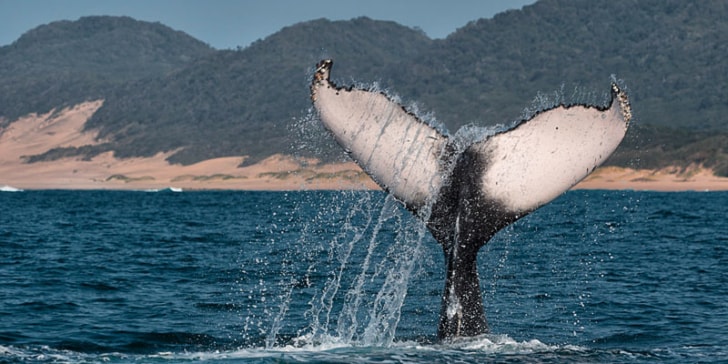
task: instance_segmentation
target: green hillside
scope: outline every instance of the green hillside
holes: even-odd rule
[[[499,123],[511,121],[540,92],[548,94],[564,89],[566,102],[574,101],[575,88],[582,89],[576,95],[588,91],[607,92],[611,74],[623,80],[628,87],[638,121],[647,124],[696,130],[728,130],[728,61],[728,1],[637,0],[542,0],[519,11],[510,11],[466,25],[430,49],[414,67],[402,67],[401,82],[407,86],[402,90],[435,109],[448,125],[456,126],[466,122]]]
[[[303,116],[310,103],[307,88],[314,64],[323,57],[331,57],[341,61],[343,66],[340,74],[376,79],[377,71],[398,60],[420,53],[431,41],[422,34],[394,23],[362,18],[344,22],[313,21],[286,28],[268,38],[240,51],[219,51],[167,76],[127,85],[108,97],[106,103],[86,126],[101,130],[101,136],[110,138],[118,156],[150,156],[161,150],[167,151],[184,148],[171,158],[172,162],[190,163],[209,158],[228,155],[251,155],[250,163],[275,153],[284,152],[293,141],[289,138],[289,127],[292,120]],[[361,52],[368,49],[373,52]]]
[[[81,18],[76,21],[60,21],[37,27],[25,33],[15,42],[7,46],[0,47],[0,117],[10,120],[32,112],[47,112],[54,108],[105,97],[118,85],[142,78],[162,76],[214,50],[202,42],[186,34],[157,23],[144,22],[125,17],[94,16]]]
[[[129,18],[95,17],[53,23],[31,30],[11,45],[0,49],[0,126],[25,113],[41,111],[90,99],[105,98],[105,103],[86,126],[97,130],[110,142],[101,146],[55,150],[31,160],[46,160],[70,155],[91,156],[111,149],[120,157],[149,156],[161,151],[176,151],[169,161],[187,164],[214,157],[248,154],[250,163],[279,152],[330,158],[341,155],[317,123],[310,121],[308,87],[315,62],[323,58],[335,59],[334,79],[341,85],[363,82],[399,95],[407,106],[415,101],[420,111],[430,113],[453,131],[465,124],[487,125],[506,124],[527,116],[543,103],[605,102],[613,74],[629,89],[636,121],[620,151],[607,163],[622,166],[656,168],[672,165],[702,164],[728,176],[728,61],[728,3],[721,1],[635,0],[541,0],[533,5],[469,23],[443,40],[431,40],[419,31],[390,22],[359,18],[348,21],[316,20],[292,25],[244,49],[220,51],[160,24],[141,22]]]

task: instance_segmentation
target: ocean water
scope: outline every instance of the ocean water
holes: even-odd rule
[[[499,233],[479,254],[480,276],[491,335],[438,343],[436,333],[444,275],[442,251],[421,225],[382,192],[196,192],[28,191],[0,193],[0,362],[71,363],[110,362],[116,363],[241,362],[277,363],[486,362],[566,363],[571,362],[728,362],[728,192],[665,193],[620,191],[572,191]]]

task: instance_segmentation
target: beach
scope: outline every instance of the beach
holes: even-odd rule
[[[284,155],[275,155],[253,164],[245,163],[247,156],[233,156],[202,161],[191,165],[170,164],[166,159],[176,151],[168,152],[145,158],[116,158],[111,151],[88,159],[74,157],[28,163],[28,156],[40,155],[55,148],[81,147],[103,143],[96,131],[84,129],[84,125],[104,101],[98,100],[39,115],[32,114],[19,119],[0,131],[0,185],[24,190],[53,189],[83,190],[88,189],[135,190],[178,188],[189,190],[300,190],[323,189],[379,189],[378,185],[365,174],[354,161],[328,164],[316,160]],[[581,189],[680,191],[707,191],[728,190],[728,178],[714,176],[711,170],[695,166],[687,169],[667,168],[659,170],[642,170],[613,167],[601,167],[573,188]]]
[[[150,158],[115,159],[108,153],[88,161],[66,159],[58,161],[15,165],[4,163],[0,167],[0,186],[9,186],[23,190],[56,189],[78,190],[82,189],[139,190],[173,188],[188,190],[252,190],[379,189],[378,185],[372,180],[353,162],[334,164],[306,165],[288,156],[274,156],[251,166],[239,167],[244,158],[234,157],[214,159],[188,166],[172,165],[166,162],[163,154]],[[689,175],[673,173],[666,171],[636,170],[612,167],[605,167],[597,170],[572,189],[639,190],[666,191],[728,191],[728,178],[716,177],[707,169]]]

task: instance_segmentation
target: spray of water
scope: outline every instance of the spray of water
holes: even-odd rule
[[[416,221],[389,196],[383,203],[377,202],[368,194],[366,198],[358,198],[343,211],[340,203],[334,203],[329,212],[319,216],[322,220],[336,216],[346,216],[337,225],[339,231],[324,244],[313,242],[319,248],[311,249],[311,240],[319,236],[308,227],[304,227],[300,242],[303,251],[325,252],[329,268],[323,287],[312,293],[305,315],[308,321],[307,327],[298,331],[297,345],[330,344],[388,346],[393,343],[403,303],[407,295],[407,286],[423,257],[422,244],[428,234],[426,226]],[[272,324],[266,340],[266,347],[275,347],[278,335],[288,314],[291,301],[302,281],[308,282],[319,273],[319,263],[312,259],[305,276],[286,279],[280,298],[280,307],[272,319]],[[314,112],[311,108],[307,114],[294,123],[293,130],[301,143],[300,151],[316,154],[332,145],[327,133],[318,121]],[[568,92],[563,87],[552,94],[538,94],[530,106],[524,109],[522,118],[526,119],[542,110],[561,104],[578,103],[593,104],[601,96],[578,89]],[[509,128],[502,125],[487,127],[468,125],[450,137],[454,157],[445,163],[444,170],[452,168],[459,153],[474,142]],[[434,114],[419,115],[421,119],[447,135],[445,127],[435,121]],[[428,221],[431,205],[419,211],[421,220]],[[367,87],[361,84],[357,87],[389,93],[376,84]],[[498,265],[504,266],[508,255],[507,245]],[[417,104],[409,104],[408,111],[421,114]],[[391,228],[395,231],[384,236],[381,232]],[[401,100],[395,95],[387,95],[394,100]],[[346,193],[342,192],[342,199],[346,199]],[[365,253],[358,252],[365,247]],[[493,285],[491,293],[497,289]]]
[[[280,343],[278,336],[284,328],[292,299],[316,281],[321,269],[328,269],[324,285],[311,294],[305,314],[308,326],[298,331],[298,337],[293,340],[297,345],[326,344],[336,343],[350,345],[387,346],[392,344],[407,291],[408,283],[422,262],[422,245],[428,233],[424,224],[418,222],[391,197],[381,200],[381,195],[358,194],[354,199],[349,192],[343,191],[334,203],[320,211],[315,220],[304,224],[296,249],[311,257],[305,276],[293,277],[294,269],[284,272],[280,285],[279,307],[272,316],[270,329],[266,336],[266,348],[274,347]],[[303,154],[331,154],[331,139],[318,121],[312,109],[292,124],[292,131],[301,143],[296,152]],[[316,231],[315,226],[324,225],[338,216],[344,218],[336,223],[338,231],[326,242],[317,241],[321,231]],[[316,261],[313,257],[326,254],[326,261]],[[375,84],[366,88],[387,92]],[[434,122],[434,115],[425,114],[425,119]]]
[[[402,305],[407,294],[408,283],[422,260],[422,245],[426,235],[426,228],[408,215],[391,196],[375,202],[376,195],[363,195],[368,197],[356,199],[341,226],[342,232],[336,235],[328,247],[330,262],[337,262],[321,291],[314,294],[309,302],[310,306],[306,313],[310,325],[296,339],[297,345],[329,345],[334,344],[376,346],[388,346],[393,343]]]
[[[385,222],[396,216],[398,210],[394,200],[388,196],[381,210],[376,224],[369,239],[366,256],[360,267],[360,272],[357,277],[354,285],[347,291],[344,301],[344,307],[337,323],[337,335],[345,342],[352,342],[358,325],[358,311],[363,299],[363,292],[364,285],[367,279],[367,273],[370,267],[374,252],[379,243],[379,234]]]
[[[426,226],[412,217],[393,197],[386,197],[382,203],[374,201],[370,195],[360,196],[348,205],[342,202],[348,199],[347,192],[341,192],[341,200],[319,214],[320,221],[337,216],[345,216],[344,220],[337,223],[338,230],[325,246],[315,241],[317,233],[309,228],[320,223],[315,221],[305,225],[298,244],[302,251],[326,251],[327,262],[311,263],[304,277],[286,279],[279,299],[280,306],[273,318],[266,340],[266,347],[274,347],[278,342],[277,338],[288,315],[290,303],[300,282],[311,280],[310,275],[318,271],[320,266],[326,265],[329,270],[324,286],[312,294],[305,315],[309,325],[298,332],[297,345],[325,344],[335,343],[348,345],[389,346],[394,342],[396,330],[407,293],[408,284],[424,260],[422,245],[429,235]],[[327,142],[331,139],[318,121],[313,110],[309,110],[308,114],[293,123],[292,130],[302,142],[298,150],[306,154],[328,151]],[[504,128],[468,126],[460,129],[452,138],[456,156],[469,145]],[[446,128],[437,122],[432,113],[421,113],[417,104],[409,103],[408,110],[417,114],[421,119],[447,135]],[[375,84],[361,87],[386,93],[393,101],[400,98]],[[427,221],[432,206],[426,206],[419,211],[420,220]],[[454,158],[444,162],[446,170],[454,167]],[[365,246],[367,251],[359,252]],[[438,191],[431,191],[432,196]]]

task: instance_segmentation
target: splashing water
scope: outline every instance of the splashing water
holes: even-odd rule
[[[311,282],[321,269],[329,269],[324,286],[312,293],[305,315],[309,323],[307,328],[299,330],[292,341],[296,346],[331,344],[382,346],[392,345],[410,280],[423,261],[427,261],[422,248],[423,241],[431,238],[425,225],[413,217],[393,197],[389,196],[381,203],[369,197],[355,201],[347,211],[340,211],[342,203],[336,202],[320,212],[316,220],[305,224],[299,240],[299,250],[309,257],[305,276],[296,278],[289,273],[282,275],[291,278],[281,283],[283,287],[278,311],[272,319],[271,328],[266,337],[266,348],[273,348],[280,344],[279,336],[289,311],[290,302],[303,281],[306,289],[310,288]],[[322,152],[322,144],[319,139],[328,132],[320,133],[323,129],[313,109],[309,109],[307,114],[294,124],[294,130],[303,140],[301,151]],[[456,151],[451,159],[443,162],[446,170],[453,169],[457,155],[475,141],[504,130],[505,126],[483,127],[471,125],[461,128],[452,138],[452,146]],[[325,222],[330,216],[347,216],[335,226],[338,230],[329,242],[309,241],[314,234],[306,231]],[[447,128],[437,122],[433,114],[426,113],[419,118],[447,135]],[[432,205],[421,208],[419,217],[423,222],[428,220]],[[366,88],[385,92],[392,100],[400,100],[399,96],[391,94],[374,84]],[[407,110],[421,115],[417,104],[410,103]],[[314,257],[326,254],[326,263],[318,262]],[[358,246],[366,246],[366,250],[361,257]],[[346,192],[342,192],[341,199],[346,200]],[[359,271],[355,276],[351,271]],[[432,196],[438,191],[431,191]]]
[[[333,197],[333,203],[328,210],[322,209],[316,220],[305,223],[299,241],[299,251],[308,257],[309,265],[302,276],[294,277],[293,268],[281,275],[286,278],[280,283],[284,288],[279,298],[280,303],[266,338],[266,348],[275,348],[287,344],[280,341],[280,335],[287,317],[292,313],[289,307],[294,296],[308,293],[310,297],[304,315],[307,319],[307,327],[299,329],[289,344],[297,347],[341,345],[386,346],[392,345],[410,280],[424,261],[422,245],[427,236],[426,228],[415,220],[391,197],[381,198],[376,193],[359,195],[357,200],[350,203],[343,203],[351,197],[349,193],[343,192]],[[334,222],[331,227],[339,229],[328,242],[312,240],[319,234],[307,230],[320,228],[327,218],[337,215],[345,216],[344,220]],[[324,275],[325,279],[319,289],[314,288]],[[345,205],[349,211],[340,211]],[[324,261],[318,261],[324,255]],[[388,244],[381,244],[386,239]]]
[[[423,256],[422,242],[429,235],[425,224],[416,222],[407,213],[397,209],[396,202],[389,196],[383,204],[374,203],[370,198],[357,201],[350,208],[339,215],[347,216],[338,225],[338,231],[327,244],[314,243],[321,247],[316,251],[327,254],[328,263],[326,268],[320,267],[315,263],[310,263],[305,277],[291,279],[280,298],[281,306],[266,340],[266,347],[275,347],[295,289],[300,281],[309,282],[321,269],[327,272],[322,288],[310,293],[309,306],[305,313],[309,323],[307,328],[298,330],[296,338],[300,342],[327,342],[354,343],[370,346],[387,346],[392,344],[409,282]],[[443,163],[438,170],[447,172],[453,169],[460,154],[473,143],[486,137],[507,129],[503,126],[485,128],[470,125],[460,129],[451,139],[439,160]],[[563,85],[561,90],[552,94],[539,94],[530,108],[524,109],[524,115],[536,113],[559,104],[564,104],[566,99],[594,98],[594,94],[587,94],[576,89],[571,96],[566,96]],[[309,126],[318,120],[311,108],[308,115],[296,125],[300,134],[311,136]],[[392,181],[386,182],[389,187],[396,186],[402,171],[409,171],[404,164],[409,163],[402,159],[402,168],[394,168]],[[420,221],[428,221],[432,206],[417,207]],[[443,126],[437,125],[432,113],[419,118],[442,132]],[[384,238],[380,233],[389,219],[395,227],[393,233]],[[384,255],[380,252],[381,240],[392,240]],[[304,233],[300,240],[305,250],[312,243]],[[369,87],[358,86],[371,91],[387,93],[376,84]],[[366,253],[361,257],[356,252],[359,245],[367,245]],[[407,109],[411,112],[419,114],[418,104],[411,104]],[[416,155],[420,150],[403,150],[404,154]],[[388,94],[389,99],[401,103],[401,99],[395,95]],[[430,182],[430,189],[441,188],[442,184]],[[407,148],[414,149],[423,147],[418,143],[412,143]],[[353,279],[349,278],[351,269],[359,272]],[[579,326],[579,321],[574,311],[574,324]],[[437,196],[439,191],[430,191],[429,196]],[[340,203],[330,207],[336,212]]]

